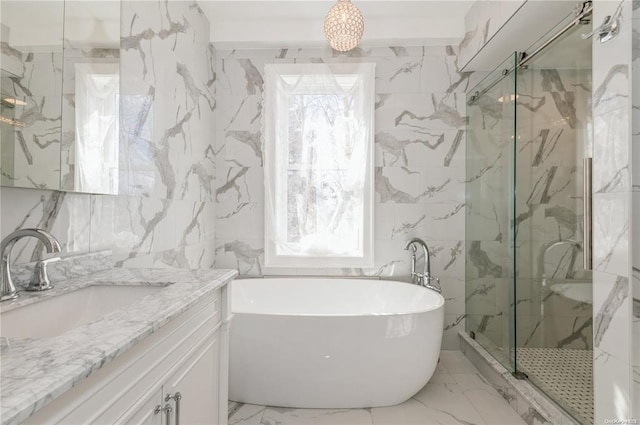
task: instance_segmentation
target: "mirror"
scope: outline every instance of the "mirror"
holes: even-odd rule
[[[118,150],[120,5],[118,1],[3,1],[0,5],[1,46],[1,91],[2,95],[0,124],[1,186],[49,189],[91,193],[118,193]]]
[[[62,83],[64,3],[60,2],[39,2],[1,1],[1,98],[0,123],[2,128],[0,148],[1,152],[2,186],[9,186],[54,189],[60,188],[60,149],[62,118],[61,103]]]

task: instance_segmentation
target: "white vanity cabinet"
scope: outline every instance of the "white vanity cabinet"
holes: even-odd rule
[[[163,422],[166,422],[166,416],[162,410],[163,402],[162,404],[163,393],[162,389],[152,392],[148,398],[139,400],[137,404],[138,410],[134,411],[122,418],[124,420],[120,423],[127,423],[145,425],[163,425]],[[169,412],[171,416],[173,412]]]
[[[24,424],[135,424],[172,425],[227,424],[228,370],[228,335],[231,317],[229,296],[230,288],[225,285],[202,299],[190,308],[80,382],[27,419]]]
[[[210,418],[217,418],[221,409],[210,400],[219,400],[219,387],[211,385],[205,387],[199,383],[204,379],[219,382],[219,340],[210,338],[196,350],[192,353],[190,358],[168,379],[163,387],[165,405],[173,406],[173,410],[175,422],[171,421],[170,425],[181,424],[207,424],[212,422]]]

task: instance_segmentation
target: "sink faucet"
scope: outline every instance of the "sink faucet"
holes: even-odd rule
[[[0,301],[15,299],[18,295],[17,291],[11,277],[10,268],[10,254],[15,243],[20,239],[24,237],[34,237],[40,240],[44,245],[48,253],[60,252],[61,248],[59,243],[55,237],[46,231],[39,229],[20,229],[13,232],[3,239],[0,245],[0,254],[2,258],[0,267],[1,269]]]
[[[441,289],[439,283],[439,279],[434,278],[431,274],[429,249],[426,243],[422,240],[418,238],[414,238],[409,241],[405,247],[405,251],[411,248],[412,252],[411,261],[411,271],[412,283],[418,284],[434,291],[441,292]],[[416,244],[422,247],[424,255],[424,264],[423,273],[416,273],[416,253],[417,249]],[[436,281],[436,286],[430,283],[434,280]]]

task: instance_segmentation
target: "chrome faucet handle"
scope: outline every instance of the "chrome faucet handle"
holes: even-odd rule
[[[429,289],[431,289],[437,292],[442,292],[442,289],[440,283],[440,279],[430,275],[425,277],[425,282],[424,286]],[[430,284],[433,281],[435,281],[435,285]]]
[[[47,266],[52,263],[60,261],[60,257],[56,257],[47,259],[36,262],[35,266],[34,273],[28,286],[25,291],[42,291],[52,289],[53,287],[48,276],[47,270]]]
[[[416,256],[417,248],[413,240],[411,240],[405,245],[405,250],[411,250],[411,270],[410,274],[411,280],[413,284],[420,284],[420,275],[416,271]]]

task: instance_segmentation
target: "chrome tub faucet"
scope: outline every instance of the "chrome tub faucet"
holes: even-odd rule
[[[411,264],[411,273],[412,283],[420,285],[440,293],[441,292],[440,281],[438,278],[434,278],[431,273],[430,258],[430,253],[427,244],[422,239],[414,238],[409,241],[405,247],[405,250],[412,249]],[[417,245],[422,247],[424,255],[424,265],[422,273],[416,273],[416,259]],[[432,285],[431,282],[435,280],[436,285]]]
[[[41,229],[28,228],[16,230],[3,239],[0,245],[0,254],[2,258],[0,266],[1,270],[0,295],[0,301],[15,299],[18,295],[16,288],[12,280],[10,270],[10,257],[12,249],[16,242],[25,237],[34,237],[41,241],[45,247],[48,253],[53,253],[60,252],[61,248],[59,243],[55,237],[49,233]],[[28,290],[43,290],[52,288],[46,275],[46,261],[36,263],[36,270]],[[37,264],[44,263],[40,265]]]

